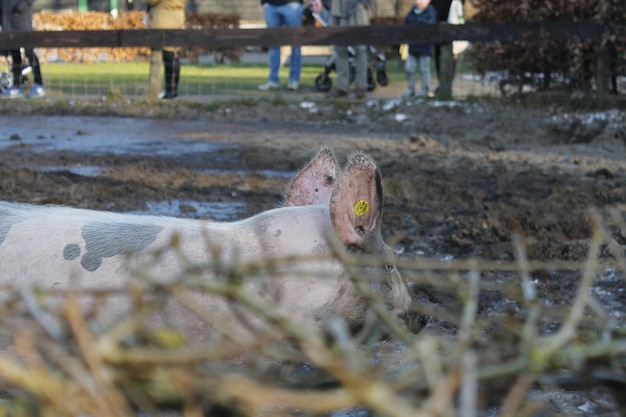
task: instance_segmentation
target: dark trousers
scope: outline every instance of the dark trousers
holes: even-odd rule
[[[9,52],[12,58],[12,66],[11,70],[13,74],[14,80],[14,86],[20,87],[21,83],[21,73],[23,65],[22,56],[20,50],[13,50]],[[34,82],[43,85],[43,82],[40,67],[39,61],[33,49],[25,49],[25,55],[33,70]]]
[[[441,51],[441,46],[437,44],[435,45],[434,46],[434,53],[435,67],[438,80],[440,79],[440,73]],[[455,59],[452,66],[452,71],[451,78],[453,79],[455,75],[456,69],[456,59]]]
[[[165,74],[165,91],[172,94],[177,95],[178,86],[180,75],[180,60],[176,52],[172,51],[168,51],[164,50],[162,54]]]

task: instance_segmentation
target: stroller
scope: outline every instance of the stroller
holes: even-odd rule
[[[376,83],[382,86],[387,86],[389,81],[386,70],[386,58],[383,52],[371,45],[367,47],[370,65],[368,65],[367,74],[367,91],[373,91],[376,87]],[[322,0],[321,5],[315,0],[314,0],[302,11],[306,19],[316,21],[323,26],[327,26],[329,17],[330,2],[327,0]],[[315,78],[315,85],[318,92],[327,92],[331,90],[332,84],[332,80],[329,75],[336,70],[336,53],[333,53],[326,62],[324,67],[324,71]],[[349,82],[353,83],[356,74],[354,59],[356,52],[354,46],[348,46],[349,74]]]
[[[8,64],[8,68],[0,73],[0,93],[4,93],[14,86],[14,76],[11,70],[12,59],[10,53],[7,51],[0,51],[0,56],[4,56]],[[26,89],[29,84],[29,79],[28,75],[32,72],[32,68],[30,64],[25,57],[25,53],[24,48],[20,48],[20,52],[22,55],[22,67],[20,77],[20,81],[19,85]]]
[[[369,65],[367,69],[367,91],[373,91],[376,87],[376,82],[380,85],[384,86],[388,85],[388,77],[386,71],[386,59],[384,53],[369,44],[368,51],[370,58],[374,57],[376,61],[373,65]],[[332,79],[328,76],[331,72],[336,70],[336,53],[333,53],[329,58],[325,64],[324,71],[315,78],[315,83],[316,87],[319,92],[329,92],[332,86]],[[355,51],[354,47],[348,45],[349,75],[349,81],[351,84],[354,80],[356,71],[354,63]],[[374,80],[374,71],[376,74],[376,81]]]

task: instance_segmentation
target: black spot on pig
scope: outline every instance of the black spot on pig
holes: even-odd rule
[[[79,257],[81,252],[80,248],[78,244],[69,244],[65,246],[63,253],[64,259],[69,260],[73,260]]]
[[[159,232],[163,229],[161,226],[149,225],[140,225],[124,223],[113,223],[96,222],[87,224],[82,227],[81,234],[85,242],[86,253],[81,257],[81,264],[84,269],[91,272],[96,270],[101,266],[103,258],[118,256],[143,250],[155,241]],[[65,249],[70,251],[69,256],[73,256],[76,252],[76,248],[68,248],[69,244]]]

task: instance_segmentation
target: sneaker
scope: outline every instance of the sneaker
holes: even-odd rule
[[[30,91],[27,96],[29,98],[39,98],[44,97],[48,94],[47,93],[44,86],[40,84],[36,83],[34,83]]]
[[[356,87],[355,90],[355,98],[358,99],[364,99],[366,95],[365,89],[364,89],[360,87]]]
[[[178,96],[177,93],[167,92],[161,92],[159,95],[159,99],[174,99]]]
[[[279,84],[276,82],[270,81],[268,81],[263,84],[259,85],[258,88],[259,90],[264,91],[274,90],[279,88]]]
[[[406,91],[402,93],[401,98],[404,99],[411,98],[415,96],[415,94],[414,90],[407,89]]]
[[[289,81],[288,86],[288,90],[293,91],[294,91],[298,90],[299,86],[299,85],[298,81]]]
[[[348,96],[348,92],[345,91],[340,89],[333,89],[325,96],[328,98],[344,98]]]
[[[0,98],[6,98],[11,99],[16,98],[20,98],[24,96],[23,91],[18,87],[13,86],[4,92],[0,94]]]

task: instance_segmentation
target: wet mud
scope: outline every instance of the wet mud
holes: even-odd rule
[[[340,162],[357,149],[370,154],[379,165],[384,180],[385,198],[383,233],[402,257],[433,257],[445,260],[477,258],[493,261],[513,261],[512,235],[520,235],[530,261],[580,261],[586,259],[592,228],[591,212],[598,213],[610,232],[601,256],[608,265],[624,254],[626,239],[626,117],[622,111],[574,112],[505,103],[408,103],[391,100],[347,103],[302,101],[276,103],[262,100],[257,102],[227,102],[207,108],[180,102],[154,110],[131,106],[115,111],[51,107],[18,110],[0,117],[0,199],[125,212],[141,212],[229,221],[281,205],[284,189],[292,175],[324,145],[333,148]],[[547,272],[536,276],[542,296],[567,304],[573,299],[579,274],[552,275]],[[624,275],[616,274],[598,283],[594,291],[619,322],[625,323]],[[484,312],[504,301],[501,294],[486,292],[481,305]],[[592,398],[598,393],[575,397],[567,410],[577,413],[577,403]],[[533,394],[545,399],[560,392],[540,392]],[[599,396],[612,405],[609,394]],[[445,304],[445,297],[433,301]]]
[[[624,113],[614,112],[591,114],[551,114],[548,110],[509,105],[458,104],[411,104],[389,101],[346,105],[305,102],[278,105],[266,102],[224,105],[211,111],[188,110],[180,119],[107,116],[12,115],[0,117],[0,193],[3,200],[58,204],[114,211],[161,211],[165,214],[198,217],[232,220],[278,206],[289,178],[324,145],[332,147],[341,161],[357,149],[368,153],[378,162],[385,182],[385,235],[395,238],[403,253],[510,260],[512,232],[525,237],[530,259],[580,259],[586,255],[586,243],[591,233],[589,210],[623,209],[626,198],[626,141]]]

